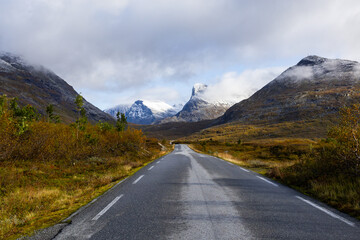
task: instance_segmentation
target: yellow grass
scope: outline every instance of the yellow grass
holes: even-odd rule
[[[82,206],[101,194],[110,188],[120,180],[132,174],[140,168],[166,152],[160,152],[152,157],[140,161],[135,159],[124,159],[120,157],[109,159],[103,159],[101,164],[97,165],[90,165],[79,163],[77,167],[63,168],[63,166],[54,168],[46,164],[26,163],[23,166],[15,164],[11,166],[7,166],[1,165],[1,170],[0,179],[14,181],[13,176],[17,176],[17,181],[7,187],[2,185],[3,190],[8,194],[2,194],[0,198],[0,239],[15,239],[20,236],[30,233],[37,229],[50,226],[65,218]]]

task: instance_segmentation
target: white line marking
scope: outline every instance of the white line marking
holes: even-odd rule
[[[117,197],[110,203],[101,211],[95,216],[92,220],[96,221],[97,220],[106,212],[122,197],[124,196],[122,195],[121,195]]]
[[[300,197],[301,196],[297,196],[295,197],[314,207],[320,210],[334,218],[338,219],[343,222],[353,227],[355,226],[355,223],[352,222],[332,212],[310,201]]]
[[[147,170],[150,170],[155,167],[153,166],[152,166]]]
[[[115,186],[118,186],[119,185],[127,179],[127,178],[124,179],[118,182]]]
[[[258,178],[274,186],[278,187],[278,185],[266,179],[259,176],[255,176]]]
[[[226,161],[226,163],[228,163],[230,165],[235,165],[231,163]]]
[[[156,164],[159,164],[160,162],[161,161],[157,161]]]
[[[239,167],[240,169],[246,172],[248,172],[250,171],[241,167]]]
[[[135,184],[139,181],[140,181],[141,178],[145,176],[143,175],[142,175],[136,179],[133,183],[134,184]]]

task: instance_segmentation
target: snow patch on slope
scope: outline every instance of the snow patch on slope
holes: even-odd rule
[[[1,59],[0,60],[0,71],[3,72],[10,72],[15,70],[14,66],[13,68],[12,65],[5,61]]]
[[[274,82],[281,82],[296,83],[304,81],[314,81],[320,77],[325,78],[330,78],[339,77],[339,72],[353,72],[355,75],[360,73],[359,65],[357,62],[353,61],[338,59],[329,59],[312,55],[304,58],[296,65],[289,68],[279,76],[275,80]]]
[[[115,118],[116,118],[116,116],[117,112],[124,113],[126,114],[130,108],[131,106],[131,104],[122,104],[118,105],[112,108],[105,109],[104,112],[108,113],[109,114]]]
[[[173,107],[166,103],[161,101],[156,101],[142,100],[143,104],[149,108],[152,112],[153,114],[157,114],[166,112],[172,109],[173,109]]]

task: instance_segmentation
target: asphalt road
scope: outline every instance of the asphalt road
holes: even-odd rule
[[[139,171],[134,175],[119,184],[75,215],[71,217],[72,223],[66,226],[54,239],[187,239],[313,239],[360,239],[360,222],[329,207],[280,184],[276,183],[257,174],[217,158],[196,153],[184,145],[177,145],[172,153],[155,161]]]

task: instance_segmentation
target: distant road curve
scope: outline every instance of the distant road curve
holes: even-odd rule
[[[72,223],[66,226],[54,239],[198,239],[334,239],[360,239],[360,226],[359,221],[280,184],[272,181],[258,174],[217,158],[196,153],[185,145],[176,145],[174,151],[170,154],[157,160],[140,170],[136,174],[119,184],[71,218]]]

